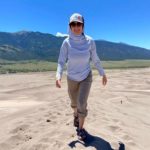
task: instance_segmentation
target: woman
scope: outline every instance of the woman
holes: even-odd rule
[[[107,82],[107,78],[103,69],[99,58],[97,55],[96,50],[96,46],[94,40],[88,36],[84,34],[84,20],[83,16],[77,13],[75,13],[70,17],[69,26],[69,36],[64,40],[60,50],[56,75],[56,87],[61,88],[61,80],[65,63],[67,62],[67,75],[68,93],[71,100],[71,106],[73,109],[74,113],[74,126],[77,127],[77,134],[80,140],[84,140],[86,137],[86,132],[84,128],[83,127],[85,118],[87,115],[87,101],[91,86],[92,80],[92,72],[90,66],[90,61],[92,61],[99,73],[102,77],[102,82],[105,86]]]

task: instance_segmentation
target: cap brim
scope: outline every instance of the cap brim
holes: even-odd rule
[[[78,20],[74,20],[70,21],[70,23],[74,22],[78,22],[83,23],[82,21]]]

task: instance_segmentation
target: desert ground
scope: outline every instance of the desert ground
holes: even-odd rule
[[[150,149],[150,68],[143,68],[145,69],[106,70],[108,81],[107,85],[103,86],[101,83],[101,78],[98,74],[97,70],[93,70],[93,80],[91,89],[88,100],[88,114],[84,128],[89,132],[87,142],[79,141],[76,135],[76,129],[73,125],[73,113],[70,104],[70,100],[67,91],[67,84],[65,70],[64,72],[62,82],[62,86],[59,90],[55,85],[55,72],[24,73],[10,74],[1,74],[0,77],[0,150],[77,150],[146,150]]]

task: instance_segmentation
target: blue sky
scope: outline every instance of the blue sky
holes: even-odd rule
[[[21,30],[34,31],[39,31],[44,33],[48,33],[56,35],[57,32],[63,33],[67,33],[68,23],[70,15],[75,12],[81,13],[85,19],[85,33],[91,36],[95,39],[101,39],[110,41],[115,42],[121,42],[150,49],[150,0],[0,0],[0,31],[5,32],[16,32]]]

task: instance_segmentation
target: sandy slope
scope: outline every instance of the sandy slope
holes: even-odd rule
[[[85,127],[89,133],[89,138],[86,144],[77,140],[75,128],[72,125],[72,111],[70,107],[70,101],[67,92],[67,84],[65,74],[63,77],[61,90],[55,87],[55,72],[18,74],[6,75],[0,75],[0,150],[70,150],[74,149],[79,150],[110,150],[119,148],[118,142],[121,141],[125,146],[125,150],[148,150],[150,146],[150,89],[150,69],[133,69],[129,70],[106,70],[109,82],[106,87],[103,87],[101,83],[101,79],[98,75],[94,74],[92,86],[88,101],[88,116],[86,119]],[[119,149],[123,150],[123,148]]]

